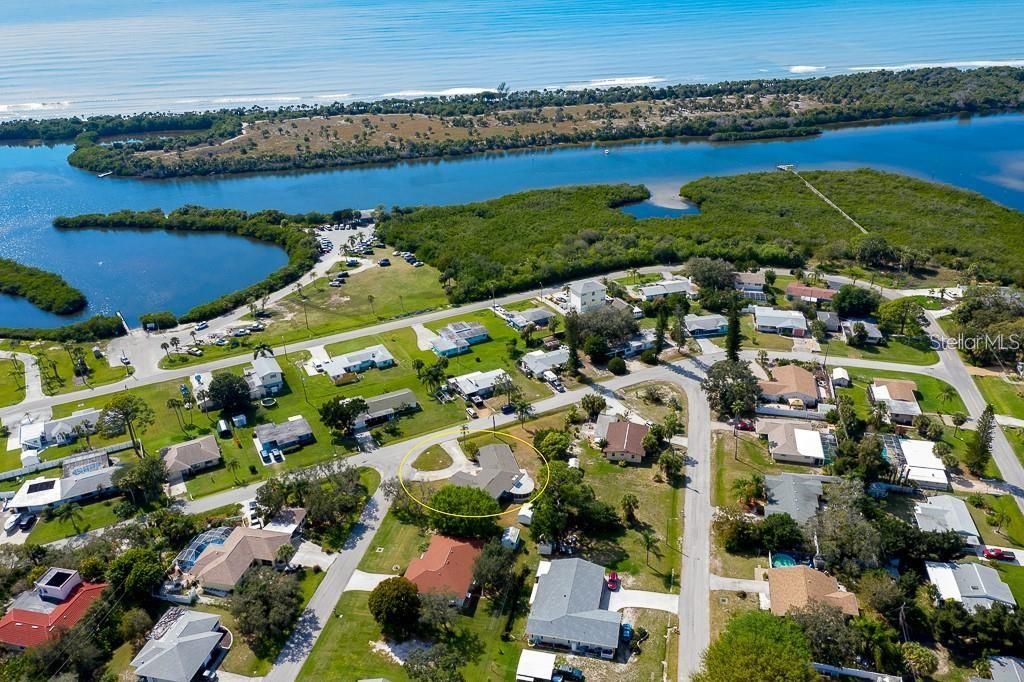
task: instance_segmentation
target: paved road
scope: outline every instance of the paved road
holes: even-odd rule
[[[13,357],[21,363],[24,369],[23,377],[25,388],[25,396],[22,402],[39,400],[45,397],[42,386],[40,371],[37,365],[35,356],[25,353],[9,351],[0,351],[0,359],[9,359]]]

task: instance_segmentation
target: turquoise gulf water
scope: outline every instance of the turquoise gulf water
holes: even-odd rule
[[[655,193],[654,202],[678,207],[678,187],[700,176],[771,170],[779,163],[797,163],[802,168],[844,168],[868,166],[968,188],[1014,208],[1024,211],[1024,115],[1004,115],[841,129],[798,140],[717,144],[702,142],[654,142],[603,147],[592,146],[491,155],[452,161],[430,161],[332,171],[156,181],[103,178],[68,166],[65,159],[70,147],[0,147],[0,255],[58,272],[85,292],[92,304],[86,314],[119,310],[130,319],[145,311],[169,309],[177,312],[255,281],[285,261],[279,249],[229,236],[97,231],[63,232],[50,226],[55,215],[160,207],[166,211],[187,203],[252,210],[271,207],[293,212],[354,207],[455,203],[485,199],[525,189],[583,183],[624,182],[644,183]],[[63,321],[13,299],[0,297],[0,326],[55,325]],[[645,203],[634,209],[649,216],[659,211]]]
[[[515,89],[635,83],[703,82],[758,77],[802,76],[932,64],[975,65],[1024,62],[1024,3],[983,0],[528,0],[176,0],[6,0],[0,13],[0,117],[188,109],[255,104],[270,106],[392,96],[469,92],[492,88],[504,81]]]

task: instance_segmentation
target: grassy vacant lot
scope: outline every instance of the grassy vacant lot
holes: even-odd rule
[[[686,424],[686,394],[675,385],[667,382],[646,382],[629,387],[622,392],[622,402],[631,410],[645,418],[655,422],[662,422],[671,412],[676,412],[680,424]],[[661,399],[653,402],[647,394],[649,387],[660,391]],[[675,409],[677,404],[680,409]]]
[[[422,471],[436,471],[444,469],[452,464],[452,457],[439,445],[433,445],[418,456],[412,465],[415,469]]]
[[[932,365],[938,361],[938,354],[926,344],[916,343],[910,343],[901,339],[891,338],[884,344],[877,346],[868,345],[858,348],[851,346],[836,335],[831,340],[822,345],[822,356],[827,352],[830,357],[844,357],[916,365]]]
[[[368,592],[347,592],[341,595],[336,611],[340,615],[328,621],[300,674],[301,679],[341,680],[382,677],[395,682],[402,682],[409,679],[403,668],[392,660],[371,650],[370,643],[381,640],[380,630],[367,609]],[[480,602],[472,616],[459,616],[456,621],[452,643],[460,649],[467,664],[461,670],[466,680],[514,680],[520,651],[525,645],[522,636],[525,619],[520,615],[513,624],[512,631],[515,640],[508,642],[502,641],[501,634],[505,627],[506,615],[492,615],[489,602],[485,599]]]
[[[1011,495],[983,495],[987,506],[991,510],[1004,513],[1009,520],[1003,527],[998,530],[988,522],[992,515],[985,509],[979,509],[968,503],[968,508],[982,537],[983,542],[990,545],[1024,547],[1024,518]]]
[[[24,399],[25,391],[25,372],[23,363],[12,358],[0,360],[0,407],[4,407],[18,403]]]
[[[1024,384],[1011,383],[1000,376],[973,376],[974,380],[985,401],[993,406],[996,413],[1024,419]]]
[[[732,617],[748,611],[757,610],[759,606],[759,599],[756,593],[746,593],[742,599],[739,593],[731,591],[718,591],[712,590],[710,594],[710,611],[711,641],[716,640]]]
[[[106,356],[99,358],[94,357],[92,349],[97,345],[105,354],[107,346],[105,342],[72,344],[63,345],[55,342],[41,341],[32,343],[15,342],[14,351],[30,353],[35,356],[40,366],[44,392],[49,395],[57,395],[76,391],[89,386],[97,386],[125,379],[127,370],[119,364],[115,367],[111,366]],[[76,348],[82,352],[84,360],[90,369],[90,374],[85,379],[74,377],[71,354]]]
[[[121,520],[114,512],[114,508],[122,501],[120,497],[116,497],[100,501],[82,505],[80,509],[81,517],[73,522],[56,520],[44,521],[41,517],[36,523],[28,537],[28,542],[39,544],[44,544],[75,535],[94,529],[114,524]]]
[[[429,543],[429,538],[425,532],[416,525],[402,523],[390,511],[382,520],[369,548],[358,566],[359,570],[374,573],[402,574],[408,566],[409,562],[419,556],[426,548]]]
[[[439,283],[437,270],[428,266],[414,268],[402,259],[392,259],[393,265],[387,268],[374,267],[351,276],[343,287],[328,287],[328,277],[302,283],[301,293],[293,292],[267,308],[270,317],[262,318],[268,329],[240,339],[231,339],[228,346],[203,345],[204,356],[198,358],[182,353],[174,353],[160,361],[160,367],[177,367],[207,362],[222,357],[245,354],[260,343],[276,346],[368,326],[378,322],[444,307],[448,304]],[[188,335],[180,337],[183,344],[191,344]]]

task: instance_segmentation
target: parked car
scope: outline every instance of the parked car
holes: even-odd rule
[[[632,639],[633,635],[633,628],[631,624],[627,623],[623,623],[621,627],[621,639],[628,641]]]
[[[313,362],[313,366],[316,372],[320,373],[324,372],[323,364],[322,362],[318,360],[314,360]]]
[[[484,400],[477,395],[473,395],[471,398],[473,405],[479,408],[484,406]]]
[[[552,682],[579,682],[584,681],[584,674],[581,669],[565,664],[560,664],[555,670],[552,678]]]
[[[232,335],[235,337],[244,337],[250,335],[250,331],[244,328],[240,328],[235,330]]]
[[[515,406],[510,403],[507,403],[501,406],[501,412],[506,415],[511,414],[515,411]]]
[[[31,528],[37,518],[35,514],[30,513],[26,513],[21,515],[18,521],[18,526],[21,530],[25,531]]]
[[[275,462],[280,463],[284,462],[284,457],[282,451],[278,449],[273,449],[270,453]]]
[[[249,330],[253,332],[263,331],[266,326],[259,322],[255,322],[248,327]]]
[[[378,260],[378,265],[382,267],[387,267],[391,265],[390,259],[386,258],[383,258]]]
[[[349,277],[349,273],[346,271],[341,271],[337,273],[336,273],[334,278],[337,279],[346,279]]]
[[[424,263],[419,261],[415,261],[417,262],[412,263],[413,267],[417,267],[415,268],[421,267],[425,264]]]
[[[736,424],[736,429],[740,431],[754,431],[755,427],[753,421],[746,419],[738,418]]]
[[[4,531],[8,533],[14,530],[17,526],[19,522],[20,518],[20,514],[11,513],[7,519],[4,524]]]
[[[344,280],[334,280],[330,282],[329,282],[328,286],[331,287],[337,288],[342,286],[344,282]]]
[[[465,411],[467,415],[470,419],[475,419],[479,416],[476,410],[471,407],[465,407]]]
[[[983,551],[984,558],[992,560],[1016,562],[1016,557],[1014,553],[997,547],[986,547]]]
[[[187,349],[187,353],[196,357],[200,357],[203,356],[203,350],[197,347],[193,346]]]
[[[263,464],[267,465],[271,464],[271,458],[269,454],[265,452],[261,452],[260,455]]]
[[[195,331],[202,331],[208,328],[209,327],[208,322],[204,321],[200,321],[195,327]]]
[[[229,343],[227,339],[223,338],[220,338],[216,340],[215,345],[220,346],[224,346],[228,344]]]
[[[621,580],[615,571],[611,571],[608,575],[606,579],[608,589],[611,591],[616,591],[620,588],[621,584]]]

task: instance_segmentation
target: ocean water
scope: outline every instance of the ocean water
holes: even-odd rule
[[[843,168],[869,166],[971,189],[1018,210],[1024,210],[1024,115],[1002,115],[835,129],[813,138],[738,143],[658,142],[597,146],[503,153],[449,161],[432,160],[383,166],[312,172],[149,181],[105,178],[67,166],[68,147],[0,147],[0,255],[58,272],[84,292],[92,303],[89,313],[120,310],[129,320],[146,311],[169,309],[177,312],[255,281],[284,261],[281,250],[226,235],[187,235],[109,231],[63,232],[50,225],[56,215],[159,207],[167,211],[186,203],[251,210],[275,208],[291,212],[400,205],[459,203],[486,199],[525,189],[587,183],[621,182],[644,183],[654,192],[654,200],[631,208],[637,216],[665,214],[651,203],[679,208],[679,185],[700,176],[771,170],[779,163],[797,163],[802,168]],[[14,299],[0,297],[0,326],[57,325],[62,320]]]
[[[188,110],[252,104],[271,106],[395,96],[472,92],[506,83],[514,89],[638,83],[702,82],[759,77],[802,76],[932,64],[971,66],[999,63],[1024,64],[1024,3],[984,0],[514,0],[68,0],[6,0],[0,10],[0,118],[163,110]]]

